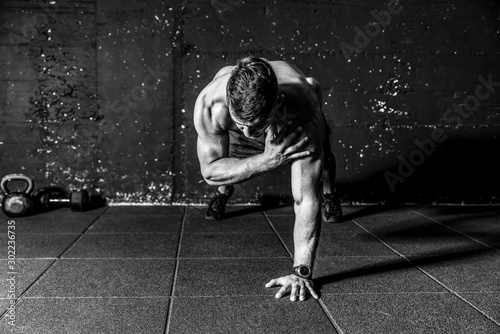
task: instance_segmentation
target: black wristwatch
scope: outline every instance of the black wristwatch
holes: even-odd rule
[[[300,266],[295,266],[293,269],[293,274],[302,278],[309,279],[312,277],[312,270],[311,266],[305,265],[298,265]]]

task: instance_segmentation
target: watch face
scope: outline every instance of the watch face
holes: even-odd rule
[[[302,276],[305,276],[306,277],[310,275],[310,269],[308,267],[304,266],[300,266],[298,269],[298,273]]]

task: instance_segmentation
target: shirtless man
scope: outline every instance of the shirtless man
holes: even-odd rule
[[[291,184],[295,216],[294,235],[294,261],[292,274],[271,280],[265,287],[281,286],[275,297],[280,298],[290,290],[290,300],[305,300],[307,290],[315,298],[319,298],[313,287],[312,270],[320,233],[321,219],[327,222],[338,222],[342,215],[339,202],[334,195],[335,162],[328,139],[329,130],[322,112],[322,98],[320,86],[315,79],[306,77],[299,69],[284,61],[273,61],[252,57],[240,59],[236,66],[227,66],[221,69],[197,98],[194,111],[194,123],[198,135],[197,150],[202,176],[208,184],[219,187],[207,210],[206,219],[223,219],[226,204],[233,192],[235,185],[291,162]]]

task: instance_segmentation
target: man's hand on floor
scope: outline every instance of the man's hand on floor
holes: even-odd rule
[[[319,297],[313,287],[313,281],[309,279],[301,278],[293,274],[292,274],[275,279],[273,279],[265,285],[268,288],[279,286],[281,286],[280,290],[276,293],[275,298],[281,298],[286,292],[290,291],[290,301],[296,301],[298,296],[300,301],[304,301],[308,291],[312,296],[313,298],[318,299]]]

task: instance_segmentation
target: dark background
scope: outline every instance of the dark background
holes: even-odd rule
[[[499,150],[500,102],[500,5],[497,1],[399,1],[255,1],[246,0],[180,1],[141,0],[133,1],[100,0],[0,1],[0,174],[25,173],[35,177],[37,186],[57,185],[72,189],[95,187],[114,202],[168,203],[203,203],[212,189],[202,181],[196,154],[196,134],[192,120],[195,97],[220,68],[250,54],[274,60],[283,59],[291,62],[322,84],[326,118],[333,131],[332,144],[338,160],[338,188],[344,202],[500,203]],[[269,199],[290,200],[289,168],[282,169],[240,185],[234,195],[234,203],[260,202]],[[490,96],[473,100],[481,77],[499,84],[478,89],[480,94]],[[432,149],[433,131],[441,131],[440,142]],[[415,140],[428,143],[426,152],[416,144]],[[454,106],[465,111],[461,115],[453,110]],[[383,18],[377,23],[373,12]]]

